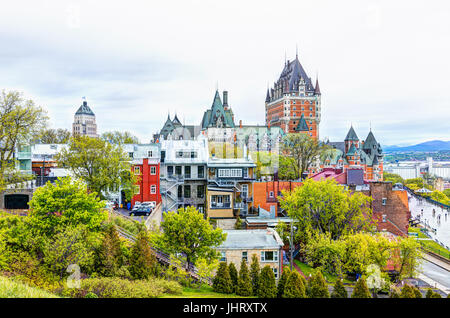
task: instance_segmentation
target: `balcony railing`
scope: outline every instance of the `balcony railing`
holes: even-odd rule
[[[211,209],[227,209],[231,208],[231,203],[211,203]]]

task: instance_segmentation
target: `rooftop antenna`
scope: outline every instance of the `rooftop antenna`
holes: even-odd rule
[[[298,44],[296,44],[296,59],[298,59]]]
[[[216,91],[218,91],[218,81],[216,81]]]

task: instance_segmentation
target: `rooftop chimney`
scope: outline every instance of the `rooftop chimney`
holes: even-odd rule
[[[223,91],[223,105],[224,109],[228,109],[228,93],[227,91]]]

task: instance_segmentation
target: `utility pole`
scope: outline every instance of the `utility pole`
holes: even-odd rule
[[[293,224],[291,220],[290,227],[290,269],[292,272],[293,268]]]

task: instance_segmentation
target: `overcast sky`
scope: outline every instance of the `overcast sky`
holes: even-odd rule
[[[19,90],[48,110],[53,128],[71,128],[74,114],[84,95],[96,116],[99,132],[118,129],[131,131],[145,143],[161,128],[169,112],[188,124],[200,124],[204,111],[211,106],[216,88],[229,91],[229,103],[235,115],[235,122],[242,120],[244,124],[264,124],[264,103],[267,86],[276,82],[282,70],[285,58],[294,59],[297,44],[300,62],[314,82],[317,72],[322,93],[322,119],[319,136],[335,141],[342,141],[352,123],[360,139],[368,135],[370,123],[377,140],[385,145],[406,144],[435,139],[450,140],[450,1],[440,1],[345,1],[279,1],[190,0],[176,1],[62,1],[14,1],[3,2],[0,12],[0,88]]]

